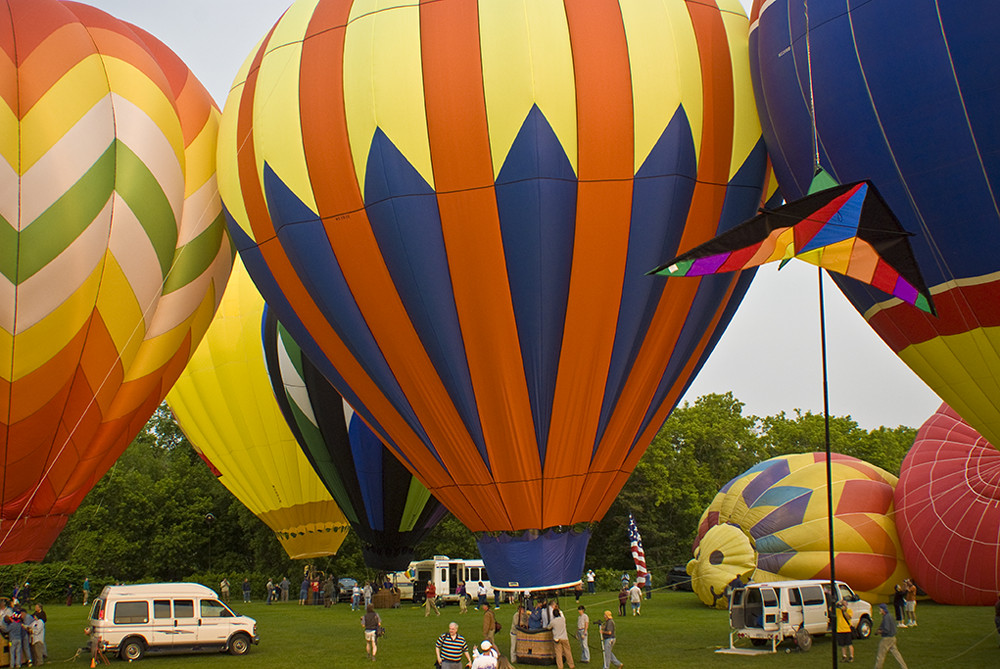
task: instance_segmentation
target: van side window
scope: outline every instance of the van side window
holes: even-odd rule
[[[486,570],[485,567],[481,567],[480,570],[480,580],[487,581],[489,580],[489,578]]]
[[[126,624],[147,623],[149,620],[149,609],[147,601],[120,601],[115,605],[114,624]]]
[[[776,593],[772,589],[768,588],[761,588],[760,591],[762,596],[763,602],[765,606],[776,606],[778,602]]]
[[[789,604],[795,606],[802,606],[802,601],[801,594],[798,588],[788,588],[788,596]]]
[[[171,604],[170,600],[154,600],[154,619],[171,619]]]
[[[194,605],[193,600],[174,600],[174,610],[176,618],[194,618]]]
[[[823,589],[819,586],[808,586],[803,589],[803,603],[808,606],[813,605],[821,605],[825,604]]]
[[[200,608],[201,618],[209,618],[232,617],[232,614],[223,604],[216,600],[200,600]]]

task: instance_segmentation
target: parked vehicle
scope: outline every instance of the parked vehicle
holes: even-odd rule
[[[134,661],[141,659],[147,652],[227,651],[234,655],[242,655],[248,652],[251,644],[259,643],[255,619],[235,614],[210,588],[195,583],[154,583],[131,585],[106,586],[93,602],[90,612],[91,635],[96,637],[100,650],[109,653],[117,653],[123,660]]]
[[[407,570],[407,578],[411,584],[410,595],[415,603],[424,602],[424,593],[427,583],[433,580],[438,598],[445,602],[458,602],[457,590],[459,582],[465,582],[468,595],[476,599],[478,584],[481,580],[492,596],[492,587],[482,559],[453,559],[440,554],[430,559],[411,562]]]
[[[801,628],[811,635],[824,634],[831,631],[829,612],[831,597],[830,580],[797,580],[755,583],[733,590],[730,600],[730,648],[736,638],[749,638],[754,645],[764,646],[770,643],[773,651],[785,638],[794,638]],[[871,604],[862,600],[845,582],[836,581],[837,591],[833,601],[843,599],[851,612],[857,638],[868,639],[872,632]]]
[[[351,602],[354,585],[359,585],[356,579],[348,577],[343,577],[338,579],[338,602]]]

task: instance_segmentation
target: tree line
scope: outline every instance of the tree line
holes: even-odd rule
[[[8,589],[16,581],[31,580],[35,593],[50,601],[61,601],[70,585],[78,592],[84,576],[89,576],[95,588],[113,581],[186,580],[217,584],[224,575],[235,585],[248,577],[258,597],[268,578],[297,580],[304,563],[289,559],[271,531],[224,488],[189,445],[165,406],[161,406],[115,465],[88,494],[42,563],[0,567],[0,588]],[[629,512],[634,513],[643,541],[647,562],[663,585],[666,568],[687,562],[700,515],[722,485],[758,462],[778,455],[816,451],[824,449],[824,417],[806,411],[762,417],[743,414],[743,403],[728,393],[707,395],[677,407],[669,416],[605,517],[591,525],[592,535],[587,558],[587,567],[621,570],[632,569],[626,530]],[[831,443],[833,451],[857,457],[898,475],[901,461],[915,438],[915,429],[907,427],[864,429],[849,417],[831,417]],[[449,514],[417,547],[417,556],[476,557],[475,536]],[[338,576],[372,579],[377,575],[364,567],[358,537],[351,532],[336,556],[312,560],[315,567]]]

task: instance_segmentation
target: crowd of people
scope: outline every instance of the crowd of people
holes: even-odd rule
[[[30,601],[30,584],[26,583],[21,588],[15,586],[11,599],[0,598],[0,632],[10,645],[10,667],[18,667],[32,665],[36,666],[43,665],[48,656],[45,641],[45,628],[47,617],[42,604],[35,602],[32,608]]]

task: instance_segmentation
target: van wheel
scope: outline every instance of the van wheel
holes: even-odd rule
[[[129,661],[138,661],[144,656],[145,648],[145,644],[142,639],[133,637],[125,640],[120,648],[120,655],[121,659]]]
[[[869,638],[872,633],[872,620],[867,616],[863,616],[860,620],[856,628],[856,637],[863,640]]]
[[[249,651],[250,643],[250,639],[246,634],[238,633],[231,640],[229,646],[229,653],[232,655],[244,655]]]

